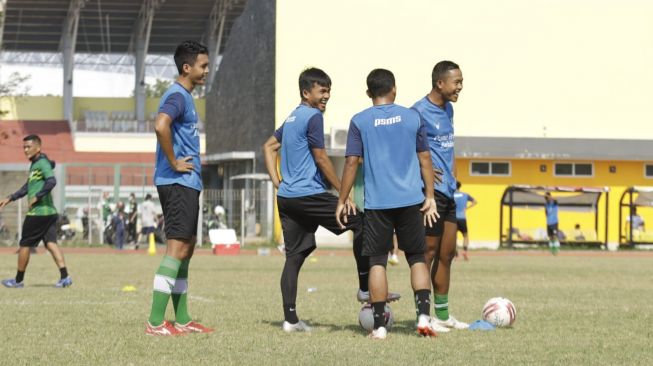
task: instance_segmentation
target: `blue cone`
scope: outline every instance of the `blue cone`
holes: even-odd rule
[[[495,326],[492,324],[486,321],[482,320],[478,320],[469,325],[469,330],[491,331],[495,330]]]

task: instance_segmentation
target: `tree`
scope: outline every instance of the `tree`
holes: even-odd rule
[[[0,82],[0,98],[13,96],[16,97],[22,97],[26,95],[29,91],[29,86],[25,83],[31,79],[31,75],[22,75],[17,72],[12,72],[6,82]],[[8,113],[8,111],[0,110],[0,116]]]

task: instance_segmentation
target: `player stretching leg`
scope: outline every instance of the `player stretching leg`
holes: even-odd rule
[[[348,203],[350,192],[354,182],[359,161],[363,158],[365,201],[365,214],[363,220],[363,255],[369,257],[370,263],[369,283],[374,320],[374,328],[369,338],[385,339],[387,335],[384,313],[387,294],[387,283],[386,268],[389,251],[392,247],[392,235],[396,232],[399,248],[404,251],[411,273],[411,284],[414,292],[418,317],[417,332],[425,336],[436,336],[430,321],[430,295],[429,272],[424,258],[425,224],[431,225],[436,222],[437,212],[432,191],[427,189],[425,198],[422,188],[424,183],[427,187],[433,186],[434,176],[424,125],[415,111],[394,104],[396,89],[394,76],[389,70],[375,69],[367,77],[368,95],[372,100],[373,106],[355,115],[350,124],[346,149],[346,158],[339,200],[335,215],[342,228],[348,223],[351,207]]]
[[[155,128],[157,139],[156,164],[154,182],[157,187],[165,221],[165,232],[167,240],[166,253],[154,277],[152,306],[150,316],[146,325],[146,334],[167,336],[188,333],[209,333],[214,330],[193,321],[188,313],[187,296],[189,263],[195,248],[199,209],[199,196],[202,189],[199,132],[197,127],[198,117],[191,92],[198,85],[204,85],[208,70],[208,51],[206,47],[194,41],[185,41],[178,46],[175,52],[174,59],[180,76],[161,98]],[[168,302],[171,297],[175,311],[175,322],[174,326],[164,318]]]
[[[42,240],[50,253],[60,271],[60,279],[54,286],[60,288],[72,286],[72,280],[68,274],[63,255],[57,244],[57,228],[58,216],[52,200],[51,191],[56,185],[53,169],[56,163],[49,160],[46,155],[41,152],[41,139],[36,135],[29,135],[23,139],[23,147],[25,155],[31,162],[28,181],[22,188],[10,196],[0,201],[0,210],[9,203],[27,195],[29,207],[23,226],[21,239],[19,244],[17,273],[15,278],[2,280],[2,284],[6,287],[13,288],[24,288],[23,280],[30,256],[30,250],[36,247]]]

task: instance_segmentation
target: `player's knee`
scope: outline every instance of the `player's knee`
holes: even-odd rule
[[[405,255],[408,263],[410,267],[417,263],[424,263],[426,262],[424,253],[406,253]]]
[[[440,258],[440,262],[441,262],[447,265],[451,265],[451,264],[456,256],[457,256],[457,249],[454,248],[454,249],[450,251],[445,255],[441,255]]]
[[[376,265],[382,266],[382,267],[386,268],[387,266],[387,262],[388,258],[387,254],[385,254],[381,255],[373,256],[369,257],[369,268],[371,268]]]

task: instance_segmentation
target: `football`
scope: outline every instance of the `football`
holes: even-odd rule
[[[373,331],[374,323],[373,310],[371,304],[366,304],[360,309],[359,316],[359,323],[362,328],[369,332]],[[390,330],[394,322],[392,310],[386,303],[384,315],[385,319],[385,329]]]
[[[496,297],[488,300],[483,307],[482,314],[482,319],[498,327],[511,327],[514,323],[516,319],[516,309],[512,302],[509,299],[501,297]]]

